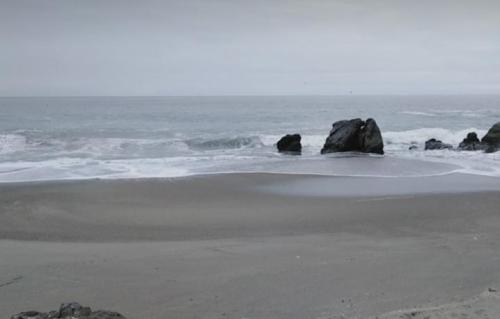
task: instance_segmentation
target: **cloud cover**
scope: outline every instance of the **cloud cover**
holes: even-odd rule
[[[52,0],[0,0],[0,95],[255,95],[278,94],[421,94],[467,94],[500,93],[500,1],[405,1],[253,0],[184,0],[172,1],[86,0],[82,1]]]

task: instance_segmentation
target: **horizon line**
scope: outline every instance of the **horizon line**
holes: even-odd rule
[[[0,98],[94,98],[116,98],[120,97],[139,98],[151,97],[166,98],[189,97],[268,97],[342,97],[351,96],[355,97],[368,96],[375,96],[379,97],[384,96],[500,96],[500,93],[388,93],[390,94],[375,93],[371,94],[367,93],[356,94],[350,93],[352,94],[219,94],[183,95],[185,94],[177,95],[4,95],[0,95]]]

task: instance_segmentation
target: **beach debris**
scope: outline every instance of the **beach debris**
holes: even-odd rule
[[[284,136],[277,142],[277,148],[280,153],[286,153],[292,155],[300,155],[301,153],[302,148],[301,143],[301,135],[299,134],[288,134]]]
[[[76,302],[72,302],[68,303],[62,303],[58,311],[51,311],[47,313],[44,313],[36,311],[32,311],[22,312],[18,314],[12,316],[11,319],[127,319],[119,313],[111,311],[103,310],[92,311],[90,307],[83,306]]]
[[[444,143],[440,140],[438,140],[434,138],[432,138],[425,142],[425,150],[438,150],[449,149],[453,149],[453,145]]]
[[[356,119],[338,121],[332,124],[332,128],[320,153],[323,154],[338,152],[356,152],[369,153],[384,154],[383,147],[384,147],[381,132],[375,120],[370,118],[365,121],[358,118]]]
[[[486,152],[495,152],[499,150],[500,146],[500,122],[498,122],[492,126],[485,136],[481,139],[481,143],[485,145],[486,147]]]

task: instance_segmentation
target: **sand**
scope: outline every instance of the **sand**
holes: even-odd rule
[[[453,192],[438,191],[424,192],[392,192],[397,179],[379,179],[379,184],[361,179],[345,194],[346,183],[342,178],[270,174],[226,174],[174,179],[105,181],[80,181],[0,184],[0,312],[5,317],[24,310],[51,310],[63,301],[77,301],[93,307],[119,311],[130,319],[199,318],[297,319],[310,318],[454,318],[500,318],[497,292],[487,290],[500,287],[500,197],[494,181],[490,180],[491,190],[474,191],[470,176],[441,177],[472,186]],[[343,191],[311,194],[288,189],[285,185],[309,185],[315,178],[321,186]],[[387,190],[373,195],[365,190],[374,187]],[[416,185],[426,185],[421,178]]]

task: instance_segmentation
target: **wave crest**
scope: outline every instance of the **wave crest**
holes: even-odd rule
[[[234,149],[256,147],[263,146],[263,144],[259,137],[255,136],[250,137],[218,138],[213,139],[201,138],[196,138],[185,141],[189,148],[196,150],[207,150],[230,149]]]

